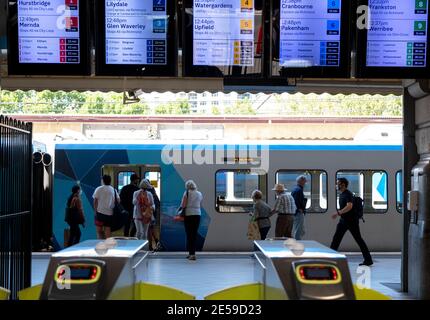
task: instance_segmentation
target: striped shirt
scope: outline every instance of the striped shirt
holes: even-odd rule
[[[277,199],[275,203],[274,209],[275,213],[282,214],[289,214],[294,215],[296,212],[296,207],[294,198],[289,194],[285,192],[281,194],[280,194]]]

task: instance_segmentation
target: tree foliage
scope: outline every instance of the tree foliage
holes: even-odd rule
[[[291,116],[371,116],[375,117],[382,116],[402,116],[402,97],[391,95],[387,96],[373,95],[357,95],[303,94],[299,93],[293,94],[285,93],[280,95],[275,94],[261,103],[248,98],[235,101],[224,106],[221,99],[216,106],[208,102],[206,113],[216,115],[268,115]],[[164,115],[186,115],[192,113],[192,109],[188,100],[182,99],[174,101],[149,104],[143,100],[139,102],[130,104],[124,104],[122,93],[81,92],[21,91],[11,91],[0,90],[0,113],[13,114],[114,114],[141,115],[155,114]]]

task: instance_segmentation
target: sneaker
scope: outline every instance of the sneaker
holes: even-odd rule
[[[363,262],[358,265],[360,266],[364,266],[362,265],[366,266],[370,266],[373,265],[373,261],[363,261]]]
[[[188,259],[191,260],[195,261],[196,260],[196,256],[194,255],[190,255]]]

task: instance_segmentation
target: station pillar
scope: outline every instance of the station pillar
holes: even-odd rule
[[[404,145],[403,153],[404,157],[403,168],[404,177],[403,182],[403,196],[404,230],[402,272],[402,288],[418,299],[430,299],[430,80],[404,80]],[[415,201],[408,201],[408,192],[415,192]]]

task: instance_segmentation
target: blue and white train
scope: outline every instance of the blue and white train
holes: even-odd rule
[[[363,236],[372,251],[401,251],[402,227],[402,145],[393,143],[315,142],[282,142],[264,141],[229,144],[222,142],[201,142],[192,141],[180,143],[110,144],[84,143],[57,144],[55,149],[54,208],[53,229],[57,239],[61,244],[67,227],[64,221],[64,208],[72,186],[78,182],[83,190],[83,202],[87,225],[83,230],[82,240],[96,238],[96,233],[93,221],[92,196],[95,189],[100,183],[102,174],[111,174],[115,188],[120,189],[127,184],[132,173],[149,178],[161,197],[161,216],[159,220],[161,242],[166,251],[185,251],[185,234],[183,224],[174,220],[184,189],[184,181],[193,179],[203,194],[202,215],[198,241],[199,249],[206,251],[252,251],[252,241],[247,239],[248,214],[252,209],[251,192],[255,189],[260,189],[269,205],[274,206],[275,195],[272,189],[275,183],[282,183],[291,190],[298,175],[305,174],[309,180],[304,192],[308,199],[305,226],[305,239],[313,239],[329,246],[336,227],[336,221],[331,219],[331,213],[336,212],[337,196],[335,185],[336,177],[345,176],[351,181],[350,189],[365,200],[365,223],[361,224]],[[351,236],[347,233],[340,250],[353,251],[359,250]],[[268,235],[273,237],[276,217],[272,217],[272,227]]]

